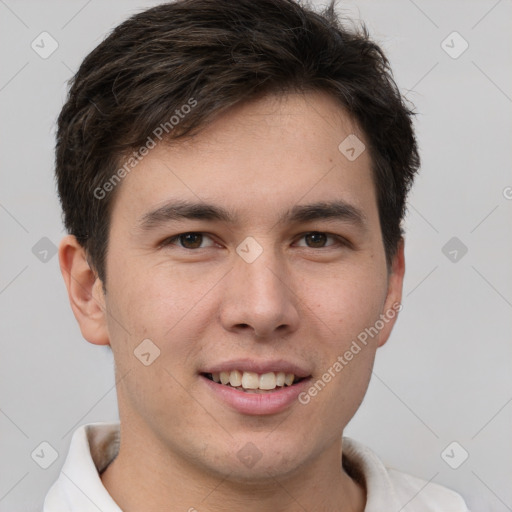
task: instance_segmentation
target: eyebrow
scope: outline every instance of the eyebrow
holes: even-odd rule
[[[237,224],[238,217],[231,211],[221,206],[202,202],[190,202],[182,200],[167,203],[160,207],[143,215],[137,224],[138,228],[142,231],[148,231],[172,221],[187,220],[196,220],[219,221],[231,224]],[[342,200],[335,200],[302,205],[295,205],[284,213],[275,224],[289,224],[304,223],[319,220],[338,220],[348,222],[365,228],[367,220],[362,210]]]

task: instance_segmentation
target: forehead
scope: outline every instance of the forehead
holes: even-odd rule
[[[119,210],[130,217],[130,223],[138,220],[148,212],[174,199],[222,205],[240,222],[250,221],[256,213],[259,219],[273,219],[300,203],[341,200],[356,207],[370,216],[377,211],[369,152],[365,150],[365,138],[357,126],[334,99],[323,93],[270,96],[234,107],[208,125],[192,139],[157,144],[121,182],[113,210],[113,220]]]

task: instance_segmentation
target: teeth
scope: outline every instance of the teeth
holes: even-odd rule
[[[271,372],[264,374],[259,377],[259,388],[263,390],[270,390],[275,389],[276,385],[276,377],[275,373]]]
[[[251,372],[244,372],[242,376],[242,387],[245,389],[258,389],[259,387],[259,377],[257,373]]]
[[[211,374],[213,381],[225,385],[230,385],[233,387],[241,387],[246,390],[272,390],[278,387],[291,386],[295,379],[294,373],[274,372],[270,372],[260,375],[254,372],[242,372],[238,370],[234,370],[230,372],[225,371]]]
[[[242,374],[239,370],[235,370],[230,373],[230,384],[234,387],[238,387],[242,385]]]

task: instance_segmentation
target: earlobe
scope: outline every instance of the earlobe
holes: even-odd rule
[[[401,302],[402,298],[403,282],[405,271],[404,238],[401,238],[391,265],[388,277],[388,289],[386,298],[381,316],[384,326],[379,335],[378,347],[382,346],[388,339],[398,316],[399,312],[402,308]]]
[[[80,327],[83,337],[91,343],[101,345],[109,345],[109,339],[106,318],[105,300],[101,281],[88,264],[85,251],[73,235],[67,235],[62,240],[59,247],[59,260],[61,272],[65,282],[71,307]]]

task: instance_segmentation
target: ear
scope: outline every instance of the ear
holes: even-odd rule
[[[71,307],[80,327],[83,337],[92,344],[103,345],[110,345],[107,327],[105,301],[102,282],[88,264],[85,251],[78,242],[75,236],[67,235],[61,241],[59,248],[59,260],[61,272],[65,282]]]
[[[391,268],[388,274],[388,290],[381,316],[384,326],[379,334],[378,347],[382,346],[387,340],[397,319],[399,312],[402,308],[401,302],[405,269],[404,242],[404,238],[401,238],[391,264]]]

